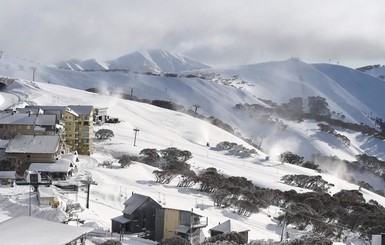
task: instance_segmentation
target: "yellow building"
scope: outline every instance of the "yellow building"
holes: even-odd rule
[[[164,238],[168,238],[176,235],[188,240],[194,244],[198,244],[204,240],[204,237],[201,228],[206,227],[208,223],[208,218],[195,213],[192,211],[181,210],[168,208],[159,208],[156,210],[155,233],[155,241],[159,241]]]
[[[87,155],[91,155],[93,152],[93,106],[77,105],[71,105],[66,108],[63,117],[64,124],[65,130],[65,135],[66,143],[73,151],[77,150],[79,154]]]

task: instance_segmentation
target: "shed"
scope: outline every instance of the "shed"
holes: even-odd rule
[[[51,204],[55,201],[57,201],[57,193],[56,189],[52,186],[47,187],[43,186],[40,186],[38,189],[37,193],[38,199],[40,205],[53,205]]]
[[[16,179],[16,171],[0,171],[0,185],[9,185],[13,186]]]
[[[84,244],[86,238],[86,234],[91,231],[92,228],[81,227],[77,227],[50,221],[33,217],[19,216],[0,223],[0,235],[2,244],[13,245],[27,244],[30,245],[61,245],[80,244]]]
[[[251,231],[237,224],[230,220],[228,220],[210,229],[209,230],[211,236],[214,236],[220,234],[224,234],[232,232],[236,232],[238,233],[246,239],[247,242],[248,240],[248,232]]]

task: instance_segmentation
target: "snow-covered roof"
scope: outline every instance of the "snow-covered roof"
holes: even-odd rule
[[[59,145],[60,137],[57,135],[16,135],[9,143],[6,149],[6,153],[55,153]]]
[[[233,224],[235,223],[230,221],[232,220],[227,220],[227,221],[220,224],[210,229],[210,231],[216,231],[226,233],[232,232],[233,231],[238,232],[242,232],[249,231],[249,229],[247,229],[239,225],[235,224]]]
[[[38,113],[43,112],[38,108],[17,108],[17,112],[26,114],[30,113],[35,114],[40,114]]]
[[[55,173],[62,172],[66,173],[70,171],[71,167],[70,168],[71,160],[67,159],[60,159],[53,163],[31,163],[29,167],[30,172],[31,171],[46,172]]]
[[[26,245],[61,245],[70,243],[70,242],[79,238],[90,231],[91,231],[91,228],[81,227],[77,227],[50,221],[33,217],[19,216],[0,223],[0,235],[2,244],[13,245],[25,244]]]
[[[34,125],[36,118],[35,116],[30,116],[27,114],[21,114],[18,113],[14,114],[10,114],[4,115],[1,117],[0,118],[0,124],[7,124],[24,125]]]
[[[93,106],[89,105],[69,105],[68,107],[77,113],[77,114],[82,115],[87,115],[91,114],[91,113],[93,110]]]
[[[74,115],[74,116],[79,117],[79,114],[75,112],[75,111],[68,107],[66,108],[66,112],[67,112]]]
[[[72,152],[70,153],[61,155],[61,159],[68,159],[73,162],[77,162],[78,160],[78,155],[76,151],[76,153]]]
[[[52,186],[47,187],[43,186],[39,186],[38,191],[39,198],[50,197],[55,197],[57,192],[56,193],[56,189]]]
[[[0,178],[3,179],[15,179],[16,177],[16,171],[0,171]]]
[[[66,106],[50,106],[34,105],[27,105],[29,106],[25,106],[25,108],[40,109],[44,111],[61,111],[63,115],[66,108]]]

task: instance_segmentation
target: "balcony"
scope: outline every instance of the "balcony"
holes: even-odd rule
[[[208,224],[208,217],[194,217],[194,219],[191,225],[193,229],[194,228],[199,228],[206,227]]]

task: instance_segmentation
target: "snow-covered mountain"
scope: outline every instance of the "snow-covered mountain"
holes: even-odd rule
[[[154,50],[137,51],[120,57],[114,60],[108,62],[110,65],[110,69],[125,69],[142,72],[154,72],[179,72],[189,70],[193,70],[209,68],[210,67],[206,65],[181,54],[178,54],[163,50],[153,49]]]
[[[59,68],[72,70],[75,71],[95,71],[95,70],[99,71],[108,70],[109,68],[108,64],[104,62],[93,59],[86,60],[84,61],[76,59],[72,59],[72,60],[65,61],[56,63],[55,66]]]
[[[208,66],[190,58],[184,55],[158,49],[153,49],[151,50],[146,50],[133,52],[113,60],[103,62],[93,59],[82,61],[83,60],[74,59],[56,63],[55,67],[67,69],[74,71],[96,71],[119,70],[123,70],[137,72],[141,72],[168,73],[209,68]]]
[[[110,228],[110,218],[120,215],[123,207],[122,203],[129,197],[131,192],[147,195],[160,202],[164,207],[191,210],[209,218],[208,226],[204,230],[207,237],[208,229],[229,219],[233,222],[250,230],[249,239],[280,239],[281,228],[274,219],[283,211],[273,205],[247,217],[234,213],[231,208],[224,209],[216,207],[209,195],[194,188],[177,188],[177,179],[166,185],[157,183],[152,173],[156,168],[135,162],[125,169],[100,167],[97,165],[105,160],[117,162],[117,157],[123,154],[138,155],[141,150],[147,148],[163,149],[173,147],[190,151],[193,157],[189,162],[195,172],[200,173],[212,166],[225,176],[242,176],[252,181],[256,186],[284,191],[293,189],[300,193],[310,191],[307,189],[290,186],[283,183],[280,178],[287,174],[321,175],[323,179],[335,185],[330,189],[330,195],[343,190],[358,190],[358,186],[347,182],[327,173],[319,173],[313,170],[289,164],[283,164],[272,156],[268,161],[264,153],[256,149],[256,154],[250,157],[239,157],[228,152],[206,147],[207,141],[213,146],[222,141],[228,141],[243,145],[248,148],[254,148],[237,137],[204,121],[176,111],[166,110],[146,104],[83,91],[51,84],[26,81],[17,81],[5,92],[0,93],[3,102],[11,100],[15,101],[14,107],[29,104],[46,104],[57,105],[80,104],[92,104],[97,107],[108,107],[109,115],[120,118],[121,123],[95,126],[95,130],[106,128],[113,130],[115,135],[112,140],[95,142],[95,153],[91,157],[80,156],[79,173],[73,178],[79,178],[89,172],[98,185],[91,187],[91,198],[90,209],[77,214],[79,218],[87,220],[85,225],[102,228]],[[28,213],[26,204],[30,193],[27,188],[21,186],[14,188],[1,188],[0,193],[0,220]],[[333,145],[335,155],[343,157],[347,150],[337,145],[332,138],[325,138],[321,141],[314,129],[314,122],[306,121],[299,124],[292,123],[293,132],[302,128],[304,137],[309,141]],[[34,198],[33,205],[33,216],[51,219],[66,216],[57,209],[38,207]],[[366,200],[375,200],[381,205],[385,205],[385,198],[362,188],[361,192]],[[77,199],[83,206],[86,198],[86,192],[80,192],[78,196],[65,195],[61,197],[66,201]],[[354,234],[347,233],[346,243],[363,244]],[[293,238],[306,232],[289,227],[288,234]],[[135,128],[140,129],[136,146],[133,145],[134,136],[133,132]],[[362,146],[358,140],[354,144],[357,148]],[[356,137],[354,132],[347,132],[350,137]],[[1,109],[8,105],[0,103]]]
[[[279,104],[286,103],[291,99],[297,97],[319,96],[325,98],[333,118],[352,123],[363,124],[376,127],[373,118],[385,118],[385,109],[381,103],[385,89],[385,83],[381,80],[350,68],[337,65],[325,64],[308,64],[295,59],[290,60],[232,67],[224,69],[206,69],[180,72],[171,77],[166,74],[152,74],[124,71],[77,71],[46,66],[38,66],[36,73],[36,81],[51,83],[84,90],[95,88],[105,94],[111,93],[130,94],[139,99],[163,100],[182,105],[187,109],[194,109],[194,104],[199,106],[198,112],[208,117],[213,116],[232,126],[235,131],[257,142],[263,138],[263,147],[267,152],[276,154],[284,149],[292,151],[302,155],[309,159],[314,154],[334,155],[335,146],[328,144],[318,144],[318,135],[313,135],[311,130],[318,130],[316,122],[311,129],[304,130],[300,123],[294,124],[281,118],[271,118],[289,126],[284,132],[270,125],[257,122],[247,114],[237,109],[234,105],[241,104],[257,104],[268,108],[267,99]],[[356,155],[364,152],[385,159],[383,141],[370,138],[357,138],[352,135],[351,142],[359,140],[359,145],[346,148],[345,160],[354,160]],[[20,69],[15,60],[4,58],[0,60],[0,72],[6,76],[31,79],[32,75],[32,69]],[[141,59],[132,60],[138,66],[143,63]],[[146,57],[137,52],[139,56]]]
[[[95,126],[95,130],[104,127],[114,130],[115,136],[112,141],[95,143],[95,153],[90,157],[83,157],[79,167],[81,175],[89,170],[100,185],[92,191],[92,210],[81,214],[84,218],[96,222],[98,227],[109,227],[111,217],[120,214],[123,201],[131,191],[148,195],[173,208],[183,207],[187,209],[199,207],[201,214],[210,217],[209,228],[229,218],[251,230],[250,239],[279,239],[281,229],[273,218],[281,212],[277,207],[272,206],[246,218],[214,206],[209,196],[194,189],[178,189],[175,182],[165,186],[155,182],[152,172],[156,168],[138,163],[132,165],[127,169],[108,169],[98,167],[98,163],[108,160],[117,162],[116,157],[123,154],[138,155],[141,150],[147,148],[165,149],[172,146],[192,152],[193,157],[189,162],[196,173],[201,173],[205,168],[214,167],[226,176],[242,176],[252,181],[257,187],[278,189],[283,191],[294,189],[302,193],[310,190],[284,184],[280,179],[287,174],[320,175],[313,170],[279,162],[279,155],[288,150],[311,160],[314,154],[337,157],[342,160],[355,161],[356,155],[365,154],[385,160],[385,143],[383,139],[351,129],[334,126],[333,135],[320,130],[319,124],[327,122],[307,118],[299,120],[277,114],[263,114],[261,119],[239,109],[250,105],[267,110],[286,103],[295,98],[306,100],[312,96],[324,97],[333,120],[376,128],[375,118],[385,118],[385,110],[381,104],[385,88],[384,82],[377,78],[346,67],[327,64],[308,64],[295,59],[217,69],[200,66],[190,69],[183,66],[183,62],[193,64],[187,58],[160,51],[135,53],[110,62],[72,60],[61,64],[64,69],[53,66],[45,66],[28,60],[4,56],[0,60],[0,76],[18,78],[6,91],[0,93],[0,108],[21,107],[27,104],[64,105],[73,104],[91,104],[98,107],[107,107],[111,116],[120,118],[122,122],[116,125]],[[324,172],[321,177],[334,185],[330,190],[331,195],[343,189],[356,190],[359,187],[340,178],[368,182],[375,190],[384,190],[384,180],[379,173],[364,171],[351,171],[348,166],[327,160],[316,162]],[[216,117],[234,129],[232,134],[201,120],[177,111],[165,110],[142,103],[118,98],[131,93],[138,100],[166,100],[197,112],[204,118]],[[19,214],[28,195],[21,189],[14,195],[0,196],[0,220]],[[239,157],[207,147],[207,143],[213,146],[222,141],[234,142],[250,148],[258,146],[253,157]],[[385,206],[384,198],[365,189],[361,192],[366,201],[373,199]],[[140,129],[137,146],[132,145],[134,128]],[[18,209],[14,212],[8,207],[17,202]],[[36,209],[35,215],[42,215],[46,210]],[[99,90],[100,94],[83,91],[89,89]],[[33,74],[31,67],[35,67],[35,82],[31,82]],[[84,201],[84,192],[79,199]],[[248,139],[247,144],[241,137]]]
[[[377,65],[372,65],[368,66],[357,68],[357,70],[361,71],[367,74],[383,80],[385,80],[385,66]]]

